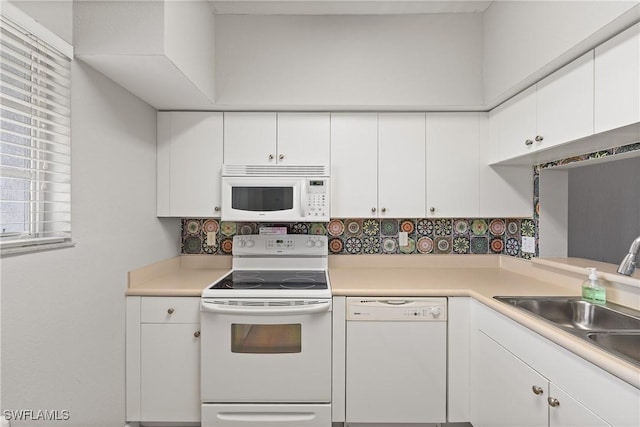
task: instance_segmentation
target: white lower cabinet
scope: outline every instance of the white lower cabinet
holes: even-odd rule
[[[481,331],[476,331],[476,343],[477,356],[475,360],[475,376],[472,391],[472,402],[473,423],[475,427],[487,426],[574,427],[590,427],[611,426],[529,366]]]
[[[127,402],[126,413],[127,421],[149,423],[168,423],[162,425],[197,425],[200,421],[200,338],[199,307],[200,297],[127,297],[127,315],[126,384]]]
[[[565,349],[474,300],[472,304],[471,331],[470,420],[474,427],[546,427],[601,427],[605,426],[636,427],[640,424],[640,390],[606,372]]]
[[[200,353],[199,324],[141,324],[141,397],[142,421],[185,422],[198,422],[200,418],[200,390],[199,369]]]

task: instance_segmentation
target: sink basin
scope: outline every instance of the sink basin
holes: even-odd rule
[[[602,348],[610,350],[617,353],[623,357],[629,359],[637,364],[640,359],[640,331],[635,332],[595,332],[587,333],[587,337],[597,345]]]
[[[640,312],[626,307],[611,303],[600,305],[581,300],[579,297],[518,297],[496,296],[495,299],[504,303],[512,305],[588,342],[636,365],[640,366]]]
[[[640,330],[640,316],[634,316],[631,311],[625,307],[609,303],[605,305],[600,305],[587,302],[575,297],[495,297],[496,299],[520,308],[557,325],[566,328],[585,330]]]

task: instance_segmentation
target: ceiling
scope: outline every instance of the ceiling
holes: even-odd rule
[[[452,0],[445,1],[427,0],[400,0],[396,1],[390,0],[352,0],[348,1],[332,0],[285,0],[281,1],[259,0],[232,0],[222,1],[210,0],[215,14],[264,15],[367,15],[445,13],[483,13],[493,1],[474,1]]]

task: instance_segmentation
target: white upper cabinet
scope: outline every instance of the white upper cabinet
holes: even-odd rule
[[[593,54],[592,50],[546,78],[537,84],[537,133],[534,139],[534,146],[538,149],[544,149],[591,135],[593,134],[594,93]]]
[[[634,123],[640,122],[640,22],[595,49],[595,133],[613,129]]]
[[[395,218],[416,218],[423,217],[425,212],[425,113],[379,113],[378,118],[378,176],[379,216]]]
[[[496,108],[492,118],[491,128],[492,130],[491,136],[497,141],[500,160],[521,156],[529,152],[533,151],[533,143],[536,133],[536,88],[533,86]]]
[[[276,146],[277,136],[276,124],[277,125],[276,113],[267,112],[235,113],[224,113],[224,164],[246,165],[277,164],[277,150]]]
[[[331,218],[361,218],[376,217],[378,208],[378,113],[331,113]]]
[[[223,138],[223,122],[222,113],[210,112],[157,112],[157,215],[173,217],[214,217],[220,215],[220,178],[222,162]]]
[[[229,164],[262,165],[272,164],[295,165],[328,165],[330,158],[330,118],[329,113],[277,113],[265,112],[249,113],[240,112],[236,113],[224,113],[224,163]]]
[[[593,134],[594,88],[593,65],[593,51],[590,51],[531,87],[522,92],[493,110],[490,117],[491,143],[498,146],[498,150],[491,158],[497,162],[511,160],[567,143]]]
[[[478,160],[481,119],[486,120],[486,115],[482,113],[427,113],[426,118],[426,204],[428,217],[469,217],[478,216],[479,204],[479,164]]]
[[[330,159],[330,114],[326,112],[312,113],[300,112],[302,113],[278,113],[277,120],[277,139],[278,163],[290,165],[329,165]]]

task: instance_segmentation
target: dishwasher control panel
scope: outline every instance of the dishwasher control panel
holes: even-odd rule
[[[347,321],[447,321],[447,298],[399,298],[395,297],[391,298],[379,297],[372,298],[360,297],[347,297],[346,306],[347,311],[346,316]]]

